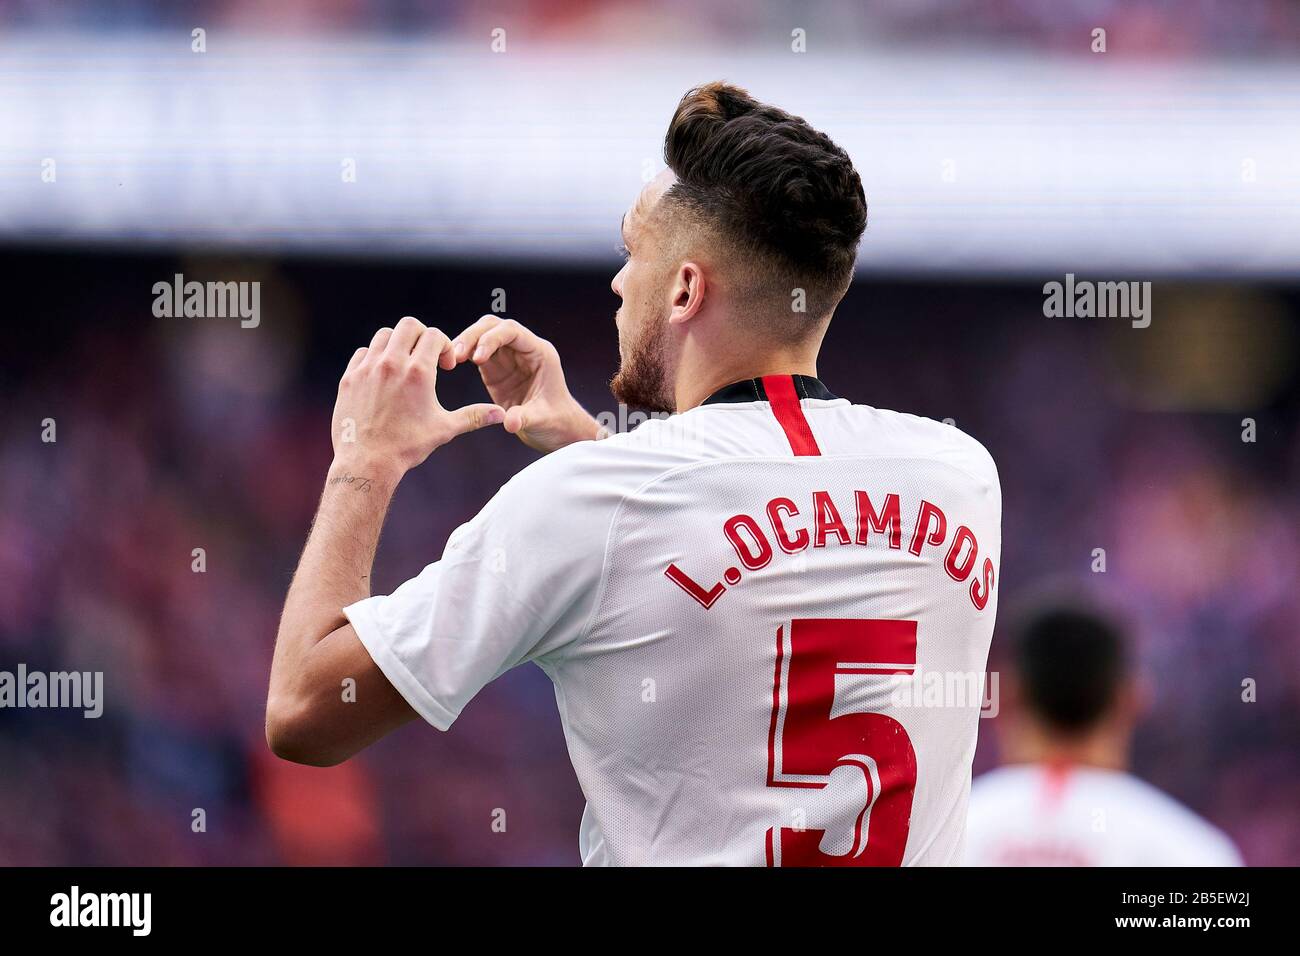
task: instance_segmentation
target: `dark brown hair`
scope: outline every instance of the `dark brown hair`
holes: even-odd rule
[[[1080,733],[1089,730],[1106,717],[1127,677],[1128,660],[1124,636],[1118,625],[1092,609],[1067,605],[1039,607],[1016,623],[1012,649],[1014,663],[1026,706],[1047,724],[1060,731]]]
[[[755,100],[744,90],[717,81],[691,90],[680,101],[665,138],[665,160],[678,179],[665,196],[669,204],[689,211],[757,265],[755,296],[781,297],[772,305],[788,309],[793,287],[805,289],[809,318],[820,318],[832,311],[851,281],[858,244],[867,222],[867,204],[859,175],[845,151],[803,119]]]

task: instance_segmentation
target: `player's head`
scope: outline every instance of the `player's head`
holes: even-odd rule
[[[1057,750],[1059,756],[1074,750],[1107,753],[1104,763],[1122,763],[1138,708],[1124,635],[1118,624],[1096,611],[1080,606],[1062,604],[1042,605],[1025,614],[1016,625],[1010,648],[1012,677],[1019,708],[1031,726],[1036,746]]]
[[[617,314],[622,365],[611,386],[621,402],[655,410],[675,411],[674,382],[684,350],[693,336],[695,349],[781,351],[809,346],[814,354],[832,314],[851,281],[858,244],[866,224],[867,206],[860,178],[846,152],[800,118],[759,102],[738,87],[714,83],[687,92],[676,109],[665,139],[666,170],[645,186],[625,216],[622,230],[627,259],[611,286],[624,301]]]

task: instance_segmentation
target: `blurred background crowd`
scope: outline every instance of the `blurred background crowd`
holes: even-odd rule
[[[5,343],[0,362],[0,669],[104,671],[105,715],[89,721],[78,711],[0,710],[0,864],[575,864],[582,797],[568,762],[549,680],[528,666],[486,688],[447,735],[413,724],[341,768],[309,769],[274,760],[262,739],[265,689],[278,612],[330,463],[329,412],[344,363],[377,329],[408,313],[453,334],[507,295],[507,313],[557,343],[573,391],[591,412],[618,414],[605,385],[617,364],[612,277],[618,217],[644,176],[677,96],[695,81],[752,76],[708,68],[713,59],[766,42],[788,55],[792,19],[785,4],[733,0],[482,3],[381,0],[1,3],[0,260]],[[759,94],[796,109],[813,102],[859,164],[873,208],[861,274],[833,323],[819,373],[832,391],[857,402],[951,420],[988,446],[999,466],[1004,491],[1003,612],[1047,586],[1091,593],[1130,620],[1151,707],[1136,742],[1134,770],[1225,829],[1251,863],[1300,865],[1300,270],[1286,252],[1297,239],[1294,127],[1279,121],[1270,79],[1219,71],[1273,63],[1295,83],[1300,7],[1285,0],[935,0],[813,4],[794,23],[850,53],[806,65],[824,79],[878,60],[854,49],[925,49],[910,78],[933,82],[926,90],[821,86],[784,60]],[[451,443],[403,482],[382,542],[373,586],[384,593],[440,556],[445,539],[534,455],[498,429]],[[494,74],[530,106],[484,86],[482,61],[446,60],[439,84],[383,79],[386,100],[361,91],[392,53],[281,57],[278,36],[472,37],[477,50],[494,23],[566,42],[567,95],[550,94],[551,73]],[[1113,50],[1150,66],[1181,59],[1212,66],[1195,87],[1154,79],[1131,92],[1111,74],[1101,100],[1072,73],[1000,76],[1031,103],[1009,128],[987,124],[1020,107],[1018,95],[979,96],[1002,51],[1084,59],[1092,26],[1106,25]],[[1105,267],[1122,243],[1120,279],[1154,279],[1154,320],[1044,318],[1042,283]],[[263,55],[289,78],[232,84],[231,61],[212,60],[200,109],[186,111],[169,78],[188,70],[191,26],[265,36]],[[154,317],[152,286],[181,272],[190,280],[261,281],[261,321]],[[668,49],[693,44],[691,68],[605,81],[627,47]],[[95,53],[103,36],[175,29],[182,53],[166,65],[132,49]],[[481,400],[476,375],[462,368],[439,384],[446,405]],[[981,51],[981,72],[936,73],[949,51]],[[564,136],[616,126],[575,165]],[[622,96],[653,82],[650,106],[618,109],[590,97]],[[976,772],[999,761],[994,718],[983,725]],[[339,192],[339,160],[362,155],[359,191]],[[420,135],[419,145],[389,170],[384,156]],[[339,117],[380,123],[327,135]],[[577,61],[573,43],[607,57],[594,65]],[[887,130],[853,109],[886,109]],[[1054,109],[1050,81],[1077,98]],[[58,181],[41,179],[44,158],[59,160]],[[375,255],[410,238],[416,254]],[[152,93],[147,114],[124,89]],[[961,152],[979,137],[991,153]],[[961,176],[940,178],[949,156]]]

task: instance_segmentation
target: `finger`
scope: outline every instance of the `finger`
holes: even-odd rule
[[[387,344],[386,350],[397,356],[409,355],[426,329],[425,325],[417,319],[411,316],[405,316],[397,324]]]
[[[454,341],[454,357],[457,362],[465,361],[476,347],[481,336],[492,328],[500,324],[503,320],[497,315],[489,314],[481,317],[458,335]]]
[[[415,347],[412,356],[416,362],[432,365],[437,365],[446,370],[453,368],[455,363],[451,358],[451,342],[443,332],[435,328],[428,328],[421,336]]]
[[[482,403],[464,406],[448,413],[452,423],[453,434],[460,435],[490,425],[499,423],[503,421],[505,413],[501,407],[490,403]]]
[[[377,331],[370,344],[369,349],[369,354],[375,356],[381,355],[393,332],[392,327],[384,327]]]
[[[527,427],[529,416],[524,405],[512,407],[506,411],[503,424],[507,432],[511,434],[517,434]]]
[[[356,350],[350,360],[345,370],[345,374],[352,371],[361,364],[368,352],[367,347],[363,347]]]
[[[509,346],[521,352],[530,352],[540,340],[523,326],[513,320],[507,320],[486,332],[480,339],[471,357],[472,362],[480,365],[489,360],[499,349]]]

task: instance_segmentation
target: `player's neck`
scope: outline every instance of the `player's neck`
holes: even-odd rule
[[[681,413],[702,404],[710,395],[730,384],[771,375],[803,375],[813,377],[817,376],[816,353],[795,353],[773,353],[744,357],[727,356],[712,362],[703,361],[691,363],[702,367],[692,368],[684,361],[678,375],[675,390],[676,408]]]
[[[1035,726],[1021,728],[1007,744],[1007,762],[1014,763],[1065,765],[1113,770],[1126,770],[1128,765],[1128,748],[1126,739],[1109,728],[1104,728],[1078,736],[1065,736]]]

